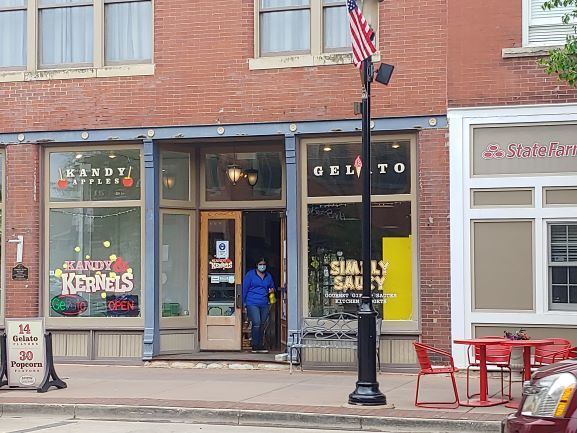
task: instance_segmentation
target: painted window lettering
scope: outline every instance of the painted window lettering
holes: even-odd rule
[[[344,175],[348,176],[357,174],[354,165],[345,165],[343,170],[343,166],[337,165],[330,165],[327,170],[322,166],[317,166],[313,167],[313,175],[317,177],[321,177],[328,173],[329,176],[335,176]],[[381,174],[385,174],[389,173],[390,163],[378,163],[376,173]],[[392,165],[393,171],[398,174],[404,173],[406,169],[405,163],[397,162]]]

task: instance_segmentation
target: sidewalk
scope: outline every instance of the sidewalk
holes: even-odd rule
[[[502,405],[488,408],[472,408],[462,407],[452,410],[423,409],[414,407],[416,374],[378,373],[381,391],[387,396],[387,407],[360,407],[347,404],[348,394],[354,390],[357,377],[355,372],[341,372],[295,371],[291,376],[287,371],[169,368],[156,368],[148,366],[117,366],[61,364],[56,366],[58,375],[67,382],[68,388],[61,390],[54,388],[42,395],[32,390],[0,389],[1,416],[41,414],[67,414],[75,418],[156,421],[195,422],[220,424],[266,425],[384,431],[393,427],[408,431],[435,429],[446,431],[499,431],[499,423],[510,410]],[[449,377],[425,377],[422,381],[422,398],[450,399],[451,390]],[[459,375],[458,382],[462,399],[465,395],[465,377]],[[499,389],[498,380],[491,379],[491,388]],[[514,383],[514,396],[519,396],[519,383]],[[474,377],[475,386],[478,379]]]

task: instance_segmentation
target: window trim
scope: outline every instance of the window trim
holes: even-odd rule
[[[198,321],[198,276],[197,255],[197,249],[193,247],[196,243],[198,235],[197,219],[198,211],[194,209],[187,209],[169,208],[161,207],[159,211],[159,237],[161,245],[164,243],[164,236],[163,229],[165,216],[176,215],[187,216],[189,225],[189,237],[188,241],[189,245],[188,276],[188,306],[189,316],[182,316],[164,317],[162,314],[162,307],[164,290],[161,281],[161,271],[162,265],[159,263],[159,274],[157,283],[159,288],[159,325],[161,330],[174,329],[179,329],[183,327],[195,328]]]
[[[247,207],[251,207],[251,209],[277,209],[286,207],[286,169],[285,154],[281,144],[274,142],[269,143],[249,142],[239,141],[241,142],[229,142],[234,145],[233,147],[224,145],[220,146],[208,145],[200,148],[199,155],[199,185],[200,189],[199,196],[199,210],[232,210],[243,209]],[[281,199],[245,201],[218,200],[212,201],[207,200],[206,195],[206,155],[216,153],[245,153],[247,147],[257,149],[253,152],[279,152],[281,171]]]
[[[140,182],[140,200],[109,201],[72,201],[66,202],[50,200],[50,153],[77,152],[79,147],[62,146],[46,147],[42,156],[44,185],[43,190],[45,198],[43,214],[45,223],[49,221],[51,209],[81,208],[140,207],[141,257],[141,268],[140,317],[114,317],[112,321],[110,317],[75,317],[73,321],[66,317],[50,317],[50,286],[48,282],[50,267],[50,231],[47,227],[43,232],[44,245],[42,247],[43,260],[40,289],[41,306],[40,310],[46,319],[47,326],[64,330],[73,329],[77,330],[88,329],[111,329],[120,330],[129,329],[131,330],[143,328],[146,305],[145,292],[146,288],[145,271],[147,264],[147,258],[145,254],[145,214],[144,210],[145,184]],[[138,150],[140,154],[140,171],[142,177],[145,173],[143,149],[142,144],[122,144],[114,146],[114,150]],[[83,151],[99,151],[112,149],[110,145],[90,145],[82,148]]]
[[[382,320],[382,332],[407,333],[419,332],[421,324],[420,295],[420,279],[419,250],[420,240],[418,206],[419,185],[417,179],[417,136],[413,134],[398,134],[374,133],[372,140],[377,141],[405,140],[410,142],[411,190],[409,194],[371,195],[371,203],[381,203],[402,201],[411,203],[412,270],[412,303],[413,312],[411,320]],[[307,150],[309,145],[329,143],[336,145],[340,144],[361,143],[361,136],[351,136],[349,137],[323,137],[301,139],[298,147],[301,151],[299,156],[300,182],[302,192],[300,201],[300,219],[301,223],[300,236],[301,241],[299,267],[304,270],[299,280],[301,287],[300,293],[302,317],[309,317],[309,305],[308,264],[309,260],[308,247],[308,204],[355,203],[361,203],[363,198],[359,195],[341,196],[309,197],[307,177],[308,169]]]
[[[297,52],[261,54],[260,45],[261,38],[260,19],[261,13],[260,0],[254,0],[254,49],[253,58],[249,60],[249,70],[257,70],[279,68],[305,67],[326,65],[347,64],[352,63],[352,53],[350,48],[324,51],[323,12],[325,7],[335,7],[339,4],[325,5],[324,0],[310,0],[310,20],[311,24],[310,39],[310,53]],[[373,56],[373,61],[379,62],[381,58],[379,51],[379,3],[375,0],[363,0],[363,13],[375,30],[375,44],[377,51]]]
[[[24,6],[12,6],[0,7],[0,13],[4,12],[8,12],[25,11],[26,15],[24,22],[25,27],[26,31],[26,36],[25,47],[26,53],[25,58],[27,63],[28,57],[28,20],[27,11],[28,7],[27,4],[28,0],[24,0]],[[0,66],[0,74],[4,71],[22,71],[26,69],[26,65],[20,66]]]
[[[39,0],[26,0],[25,6],[18,6],[0,9],[0,11],[9,10],[26,10],[26,65],[22,67],[0,67],[0,82],[11,82],[62,79],[79,79],[105,77],[154,75],[155,71],[154,32],[154,20],[155,0],[84,0],[77,3],[65,3],[57,5],[39,6]],[[93,6],[93,58],[91,63],[44,65],[40,65],[40,50],[41,44],[39,28],[39,12],[44,9],[70,7],[84,7]],[[134,60],[105,62],[105,4],[145,2],[143,1],[151,1],[151,58],[147,60]]]
[[[6,153],[5,148],[0,148],[0,173],[1,179],[0,194],[1,192],[0,201],[0,244],[4,253],[6,250],[6,232],[5,227],[6,213],[5,209],[6,189]],[[6,301],[6,284],[5,253],[0,255],[0,320],[0,327],[3,327],[6,310],[5,299]]]
[[[197,180],[195,176],[196,158],[196,152],[193,150],[187,150],[175,145],[165,145],[160,150],[160,170],[161,170],[158,181],[158,185],[160,196],[160,207],[164,209],[183,209],[185,210],[196,209],[197,197]],[[163,180],[163,154],[167,152],[172,152],[184,154],[188,154],[189,170],[188,169],[189,181],[189,200],[170,199],[164,197]]]
[[[551,312],[573,312],[577,311],[577,303],[573,303],[569,302],[556,304],[551,301],[553,296],[552,292],[553,288],[552,279],[552,267],[577,267],[577,261],[571,262],[552,262],[551,257],[551,228],[554,226],[577,226],[577,221],[563,220],[565,221],[547,221],[547,236],[546,240],[547,252],[546,250],[547,258],[546,264],[548,307],[548,311]],[[567,287],[571,286],[568,280]]]
[[[565,44],[560,44],[556,42],[548,43],[529,43],[529,39],[530,29],[532,25],[534,26],[552,24],[562,24],[560,20],[556,18],[546,19],[541,19],[539,24],[532,24],[531,14],[531,10],[532,0],[522,0],[522,48],[530,48],[537,49],[542,47],[546,47],[549,49],[562,46]]]

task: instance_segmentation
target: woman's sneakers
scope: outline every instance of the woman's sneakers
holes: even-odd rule
[[[254,348],[250,351],[253,353],[268,353],[269,351],[267,349],[263,348]]]

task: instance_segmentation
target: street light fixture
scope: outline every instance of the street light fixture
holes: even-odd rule
[[[361,75],[363,87],[361,110],[362,116],[362,183],[362,248],[363,274],[362,293],[358,313],[358,378],[355,389],[349,396],[349,403],[359,405],[386,405],[386,397],[379,389],[376,370],[376,338],[379,338],[376,331],[376,321],[377,313],[372,303],[371,286],[371,160],[370,152],[371,138],[370,89],[374,74],[372,59],[370,57],[363,61]],[[376,80],[381,83],[387,85],[391,77],[394,66],[382,63],[376,75]]]

